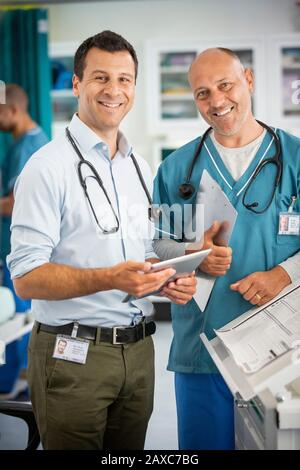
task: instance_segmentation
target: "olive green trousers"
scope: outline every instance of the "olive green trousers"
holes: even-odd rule
[[[44,449],[81,450],[122,449],[143,449],[147,427],[153,408],[154,376],[154,350],[151,336],[134,343],[122,345],[114,345],[102,342],[90,341],[86,364],[79,364],[52,358],[56,335],[37,330],[37,326],[34,326],[29,345],[28,380],[32,404]]]

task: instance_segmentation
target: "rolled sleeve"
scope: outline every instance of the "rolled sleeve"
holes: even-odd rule
[[[158,258],[158,257],[155,252],[153,248],[153,244],[151,240],[148,240],[145,245],[146,249],[145,254],[145,258],[146,260],[152,258]]]
[[[171,240],[154,240],[154,250],[157,256],[162,260],[166,260],[174,258],[185,255],[185,243],[179,243],[175,241]]]
[[[57,172],[51,163],[41,156],[31,160],[17,180],[14,193],[15,200],[12,218],[11,231],[11,252],[7,258],[7,263],[12,278],[20,277],[34,269],[50,261],[52,252],[58,243],[60,238],[60,228],[62,197],[62,190]]]
[[[300,251],[280,264],[281,268],[282,266],[288,274],[292,282],[293,282],[297,281],[300,277]]]

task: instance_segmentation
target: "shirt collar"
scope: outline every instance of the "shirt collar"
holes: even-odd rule
[[[88,152],[92,149],[98,145],[101,149],[106,144],[96,133],[79,118],[77,114],[74,114],[72,119],[69,125],[69,129],[72,135],[76,140],[82,149],[86,152]],[[122,132],[118,131],[117,141],[118,147],[118,152],[124,157],[130,156],[132,152],[132,147]]]
[[[124,158],[125,157],[129,157],[132,152],[132,147],[124,135],[120,130],[118,133],[117,140],[118,150]]]

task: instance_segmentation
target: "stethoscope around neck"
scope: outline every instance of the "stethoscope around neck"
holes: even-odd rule
[[[260,121],[255,120],[270,133],[274,139],[276,151],[274,157],[267,158],[260,162],[250,179],[244,191],[242,202],[245,208],[258,214],[264,213],[270,206],[274,197],[276,189],[280,182],[282,174],[281,147],[280,139],[271,127]],[[271,164],[276,166],[276,175],[270,200],[266,206],[262,209],[256,209],[259,205],[259,203],[255,201],[251,203],[246,203],[246,198],[250,188],[258,175],[267,164]],[[179,186],[179,197],[185,200],[189,199],[194,195],[196,190],[194,185],[191,182],[192,175],[194,167],[199,157],[206,139],[212,130],[212,127],[209,127],[202,136],[194,154],[192,161],[188,170],[185,182]]]
[[[95,220],[102,233],[107,234],[115,233],[119,230],[120,224],[119,219],[115,211],[112,203],[106,190],[102,180],[98,172],[91,162],[90,162],[84,158],[75,141],[68,127],[66,127],[65,132],[68,140],[79,158],[77,168],[79,180],[84,192]],[[85,165],[88,167],[92,173],[91,177],[94,178],[102,190],[109,205],[115,220],[115,226],[109,229],[105,229],[101,224],[94,209],[93,205],[89,196],[85,176],[84,178],[82,169]],[[155,209],[153,207],[153,202],[136,159],[132,152],[130,156],[135,167],[141,185],[147,198],[149,204],[148,211],[148,217],[151,221],[157,217]]]

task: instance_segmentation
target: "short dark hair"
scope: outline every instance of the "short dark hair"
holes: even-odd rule
[[[106,30],[93,36],[86,39],[78,48],[75,54],[74,59],[74,72],[81,82],[85,67],[85,59],[87,54],[91,48],[97,48],[111,53],[121,51],[128,51],[132,58],[134,62],[135,68],[135,79],[137,78],[138,68],[138,61],[136,53],[132,45],[120,35],[108,30]]]

